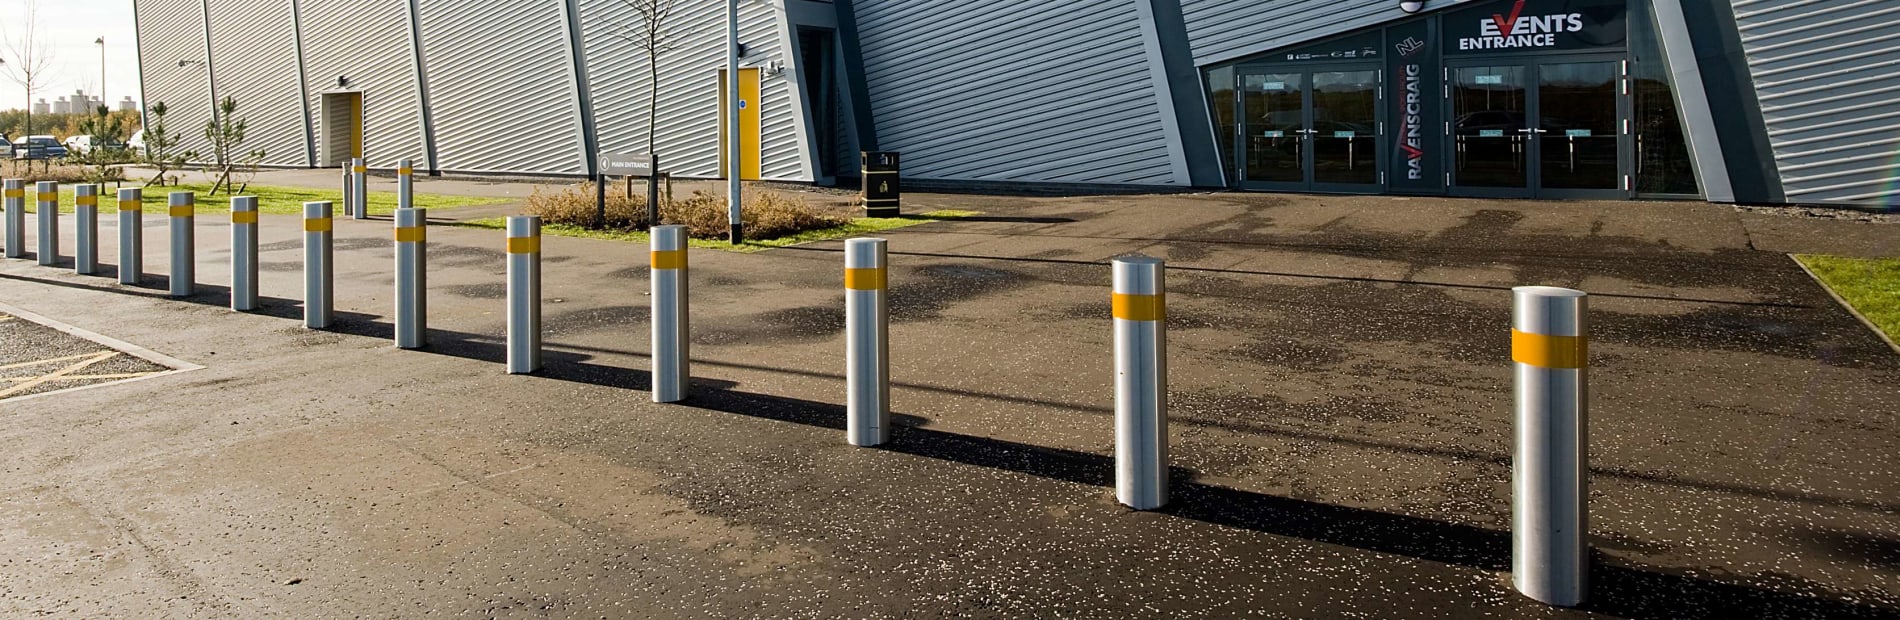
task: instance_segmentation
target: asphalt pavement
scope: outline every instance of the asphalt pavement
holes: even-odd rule
[[[199,364],[206,369],[0,405],[0,615],[94,617],[1321,617],[1898,617],[1900,605],[1900,357],[1840,308],[1784,254],[1799,251],[1900,255],[1893,224],[1791,218],[1699,203],[1491,201],[1218,193],[1206,195],[1032,197],[914,194],[906,209],[967,208],[983,215],[890,231],[894,441],[881,449],[852,448],[844,440],[842,242],[824,242],[745,255],[695,249],[692,261],[694,392],[684,405],[649,403],[646,247],[550,236],[543,245],[546,369],[530,377],[503,374],[503,233],[441,226],[430,230],[430,348],[393,349],[390,221],[336,221],[337,328],[301,329],[301,236],[296,218],[263,216],[263,310],[229,312],[226,223],[198,219],[200,295],[169,300],[159,279],[130,287],[20,260],[0,261],[0,301]],[[1591,291],[1591,600],[1580,610],[1549,609],[1509,587],[1511,415],[1509,287],[1527,283]],[[1112,499],[1112,380],[1108,258],[1133,251],[1168,259],[1173,501],[1157,512],[1127,511]],[[147,272],[165,274],[164,230],[147,228]],[[110,264],[117,232],[102,222],[103,257]]]

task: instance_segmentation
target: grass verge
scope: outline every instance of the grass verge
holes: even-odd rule
[[[748,239],[737,246],[718,240],[689,239],[689,247],[747,253],[811,242],[859,236],[937,221],[950,220],[977,215],[975,211],[940,210],[925,213],[888,218],[859,217],[842,226],[812,230],[770,239]],[[614,231],[593,230],[578,226],[544,223],[542,229],[543,235],[648,243],[649,237],[645,231]],[[505,230],[505,218],[483,218],[457,222],[453,225],[496,230]]]
[[[301,215],[303,202],[332,200],[336,214],[342,212],[342,194],[341,190],[251,185],[243,195],[258,196],[260,213]],[[196,213],[222,213],[228,211],[230,195],[222,192],[217,197],[206,197],[210,184],[182,184],[184,185],[145,188],[143,203],[148,212],[162,213],[169,193],[175,191],[192,191],[197,193]],[[507,203],[515,200],[510,198],[476,197],[416,193],[413,198],[415,207],[436,210]],[[371,192],[368,197],[370,215],[391,215],[397,206],[396,192]],[[107,187],[99,203],[98,212],[103,215],[117,212],[116,192]],[[60,206],[62,214],[74,211],[72,187],[63,185],[61,189]],[[29,198],[27,212],[33,212],[36,202]]]
[[[1795,255],[1797,259],[1824,284],[1887,336],[1890,341],[1900,341],[1900,258],[1863,259],[1823,255]]]

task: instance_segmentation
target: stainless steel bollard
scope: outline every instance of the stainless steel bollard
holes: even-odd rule
[[[661,403],[678,402],[686,397],[690,380],[690,332],[688,246],[685,226],[671,225],[650,228],[650,237],[652,348],[652,400]]]
[[[142,190],[138,188],[120,188],[118,192],[119,260],[119,283],[129,285],[137,285],[142,275],[142,241],[143,209]]]
[[[1116,465],[1116,492],[1118,501],[1138,510],[1153,510],[1168,502],[1168,454],[1164,261],[1140,255],[1118,257],[1112,261],[1112,313],[1114,318]]]
[[[342,166],[342,206],[345,216],[349,216],[355,203],[354,196],[355,179],[353,162],[346,160]]]
[[[398,209],[406,209],[413,208],[413,172],[412,161],[408,159],[399,160],[398,169]]]
[[[234,311],[252,311],[259,306],[259,225],[258,200],[257,196],[238,196],[231,199],[230,208],[232,268],[231,307]]]
[[[311,329],[328,328],[332,321],[334,311],[333,286],[333,204],[327,201],[305,202],[303,206],[304,254],[304,327]]]
[[[506,219],[507,239],[507,335],[506,364],[508,374],[522,374],[534,372],[541,367],[540,298],[540,261],[541,251],[540,218],[535,216],[511,216]]]
[[[37,182],[36,187],[36,218],[38,226],[37,251],[38,264],[44,266],[56,265],[59,249],[58,188],[56,182]]]
[[[351,196],[355,202],[354,206],[349,215],[354,219],[364,219],[368,218],[367,209],[367,168],[363,158],[354,158],[352,161],[353,181]]]
[[[92,184],[80,184],[74,186],[75,220],[75,258],[74,265],[75,273],[79,275],[93,275],[97,272],[98,262],[98,205],[100,185]]]
[[[845,294],[847,341],[847,440],[854,446],[877,446],[889,440],[890,430],[887,287],[888,283],[886,240],[879,238],[858,238],[845,241]]]
[[[174,297],[185,297],[193,294],[195,287],[195,193],[187,191],[169,193],[168,204],[171,243],[170,252],[170,273],[169,294]]]
[[[1584,601],[1587,585],[1587,379],[1587,295],[1579,290],[1533,286],[1513,288],[1512,356],[1515,369],[1515,449],[1513,457],[1513,583],[1520,592],[1545,604],[1576,607]]]
[[[4,202],[0,204],[4,209],[4,257],[9,258],[23,258],[25,253],[24,235],[26,194],[25,189],[25,181],[20,179],[4,179],[3,191]]]
[[[396,270],[395,313],[396,320],[395,339],[397,348],[412,349],[424,346],[427,340],[426,273],[426,209],[402,208],[394,212],[395,266]]]

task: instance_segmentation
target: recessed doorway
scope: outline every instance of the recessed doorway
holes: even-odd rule
[[[1629,196],[1628,97],[1622,86],[1624,63],[1618,59],[1553,58],[1535,62],[1491,60],[1450,66],[1448,76],[1452,128],[1450,181],[1454,195],[1555,198],[1621,198]]]
[[[350,159],[363,156],[363,93],[359,91],[321,93],[320,158],[319,167],[339,167],[348,163]]]

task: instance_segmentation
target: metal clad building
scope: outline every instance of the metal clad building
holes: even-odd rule
[[[333,167],[357,153],[384,170],[406,157],[432,173],[587,175],[601,154],[654,151],[675,176],[721,176],[727,131],[737,131],[746,178],[831,184],[857,175],[859,150],[901,151],[907,178],[918,181],[1234,188],[1245,190],[1551,198],[1696,198],[1719,202],[1896,205],[1900,191],[1900,8],[1888,0],[1428,0],[1414,13],[1395,0],[1028,0],[978,10],[955,0],[745,0],[738,3],[744,49],[739,76],[725,76],[725,0],[679,0],[656,72],[639,41],[640,20],[618,0],[136,0],[145,101],[168,103],[173,131],[199,153],[215,96],[233,96],[270,165]],[[726,128],[721,111],[730,85],[742,101],[739,127]],[[657,118],[649,119],[650,87],[657,89]]]

